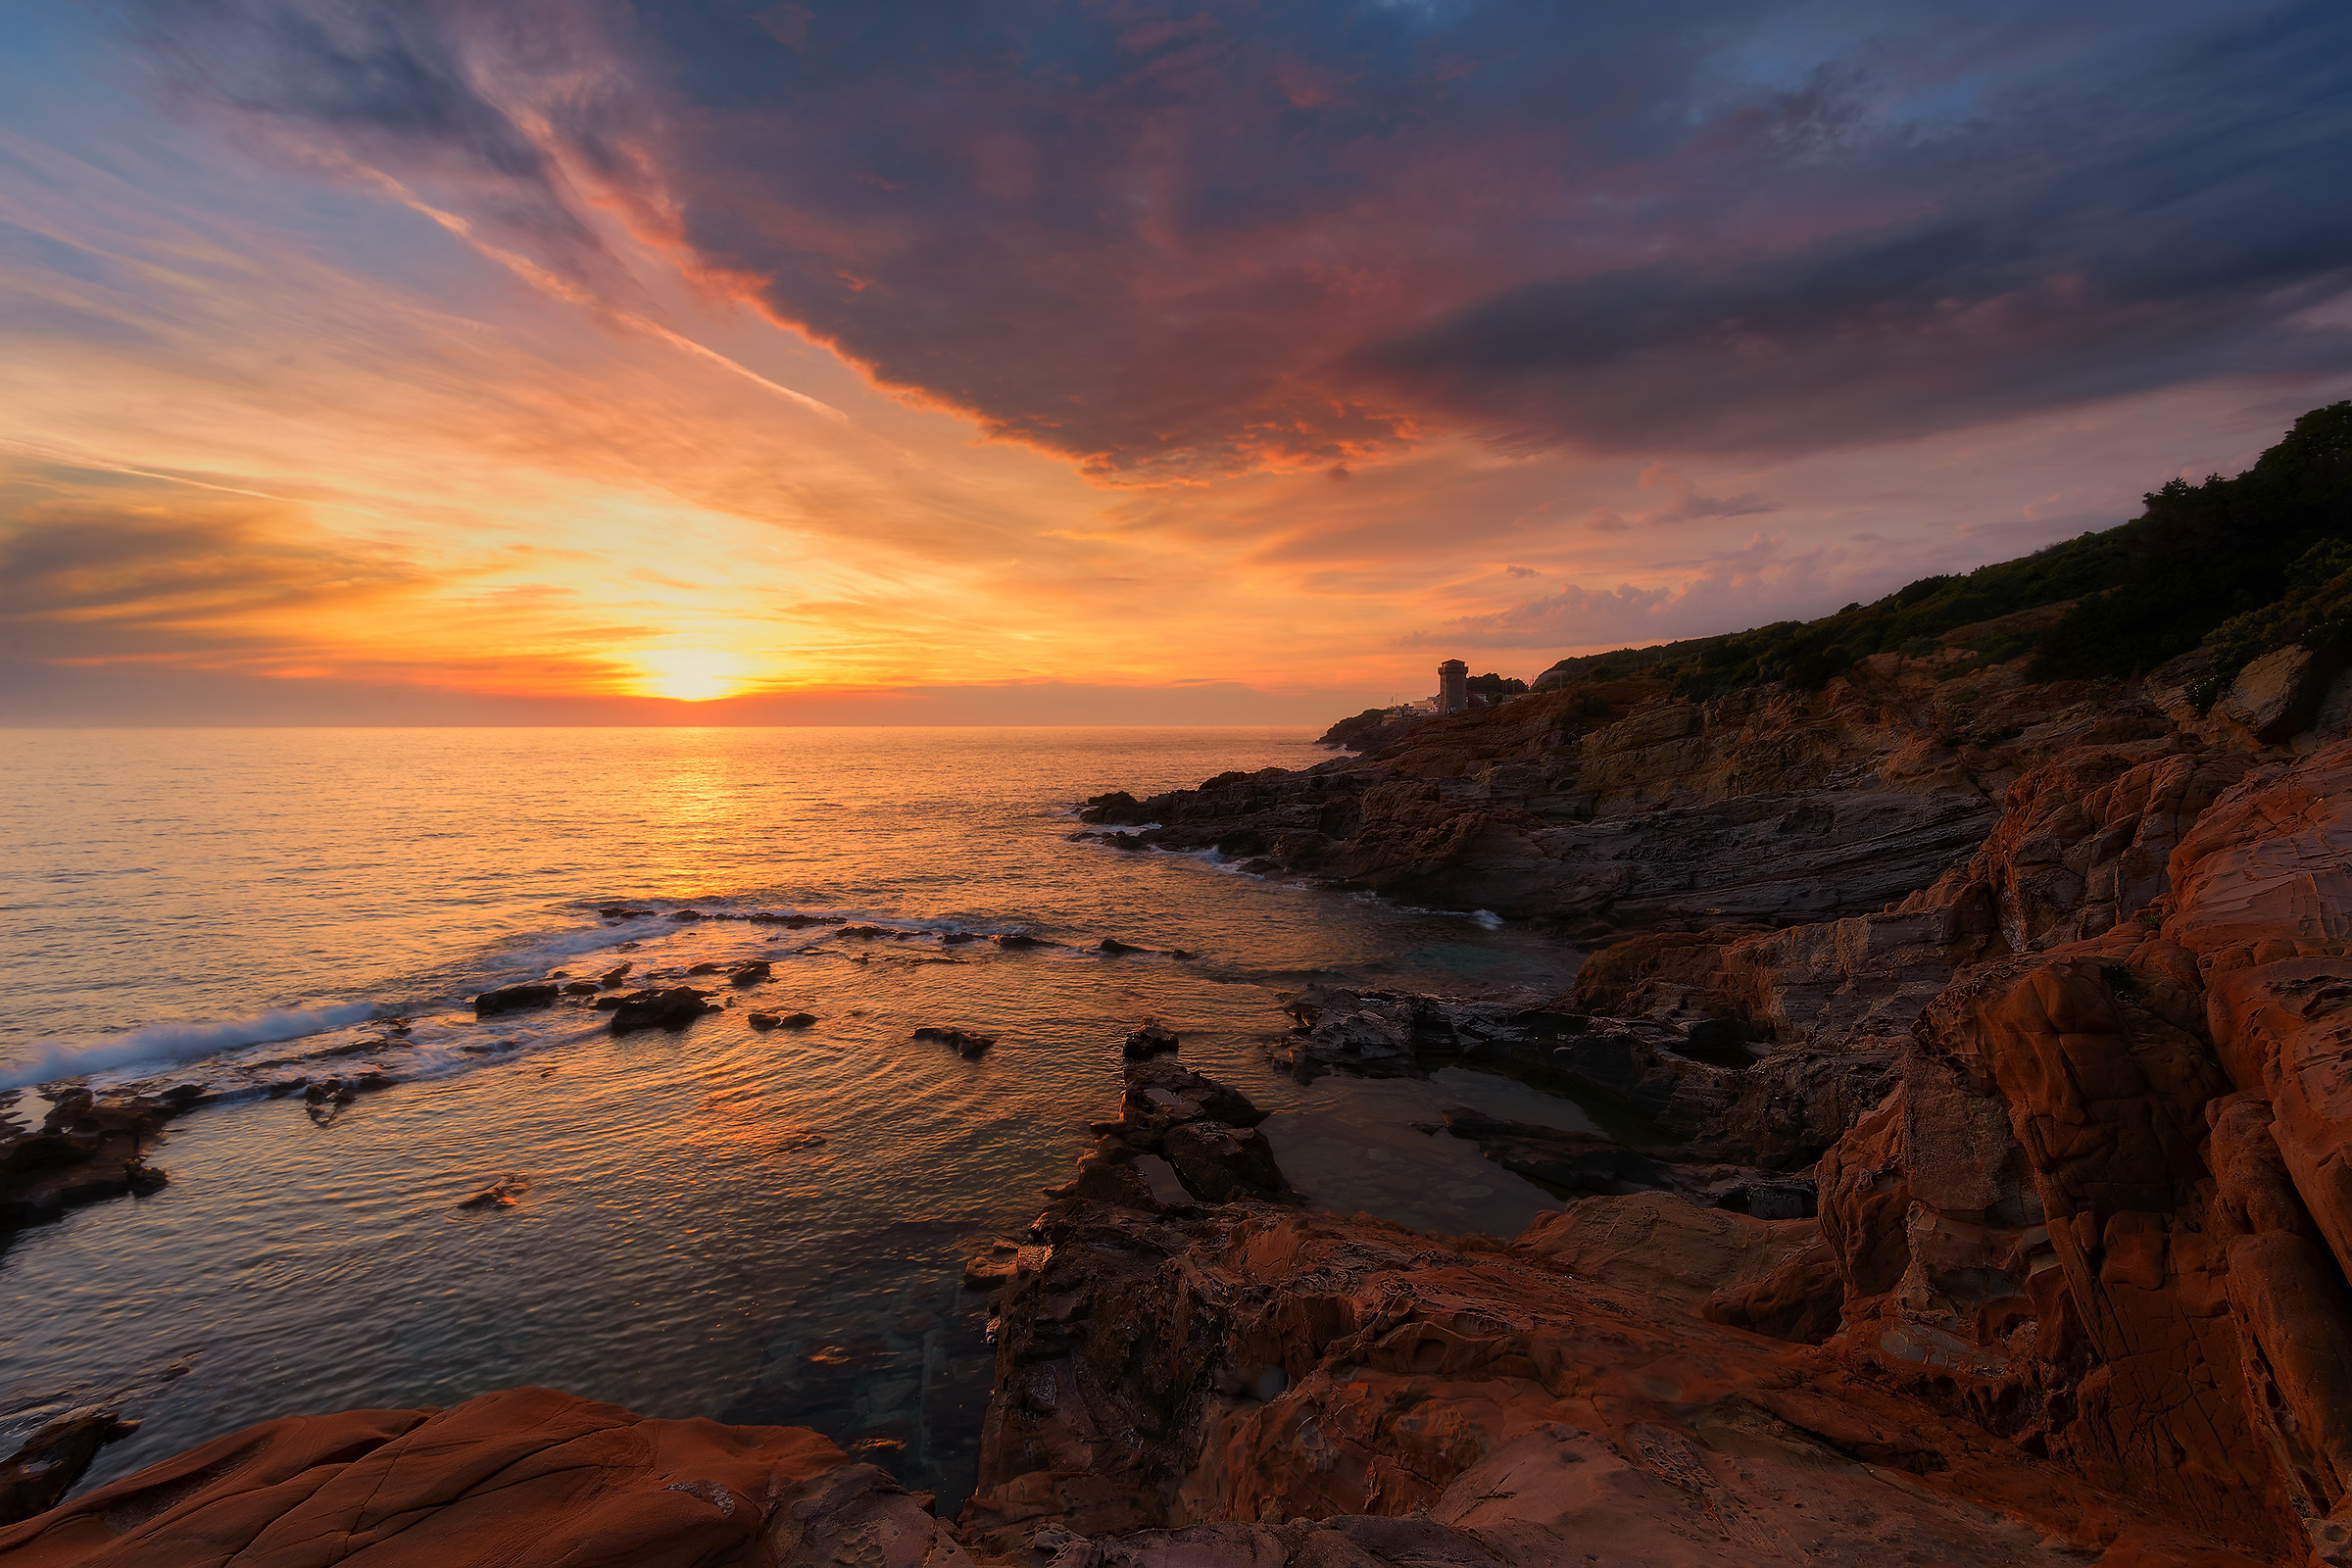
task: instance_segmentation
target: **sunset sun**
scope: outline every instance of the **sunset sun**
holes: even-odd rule
[[[640,694],[689,702],[705,702],[736,695],[746,687],[743,659],[721,651],[697,648],[682,648],[634,655],[633,662],[639,672],[633,686]]]

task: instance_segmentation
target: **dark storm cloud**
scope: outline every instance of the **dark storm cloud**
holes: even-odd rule
[[[1913,8],[1692,0],[1649,7],[1012,0],[993,6],[707,3],[461,6],[442,0],[219,0],[151,7],[156,46],[185,83],[269,123],[326,138],[406,177],[436,177],[567,276],[592,278],[601,263],[582,200],[613,200],[701,270],[904,386],[1111,476],[1218,472],[1269,463],[1328,469],[1451,425],[1520,445],[1790,453],[2232,373],[2294,373],[2352,365],[2346,330],[2296,318],[2351,283],[2352,9],[2318,2]]]

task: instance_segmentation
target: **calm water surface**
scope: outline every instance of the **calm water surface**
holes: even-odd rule
[[[1204,858],[1123,854],[1070,841],[1075,802],[1105,789],[1163,790],[1232,768],[1307,765],[1325,756],[1298,729],[24,731],[0,733],[0,956],[12,980],[0,1033],[0,1115],[37,1118],[43,1083],[196,1083],[230,1097],[177,1121],[157,1156],[172,1185],[24,1232],[0,1258],[0,1443],[74,1403],[125,1396],[147,1426],[103,1455],[86,1487],[254,1420],[307,1410],[447,1403],[513,1383],[546,1383],[655,1414],[810,1424],[956,1502],[968,1488],[992,1355],[959,1263],[974,1245],[1023,1226],[1118,1101],[1118,1040],[1148,1014],[1182,1032],[1184,1059],[1258,1099],[1286,1172],[1320,1205],[1445,1231],[1513,1232],[1552,1200],[1452,1140],[1411,1130],[1449,1102],[1582,1127],[1576,1106],[1468,1072],[1421,1082],[1294,1084],[1265,1068],[1261,1042],[1284,1027],[1276,994],[1317,975],[1444,990],[1558,989],[1575,955],[1512,927],[1247,878]],[[640,979],[757,956],[775,975],[681,1032],[612,1037],[584,1005],[474,1021],[467,999],[488,986],[633,963]],[[298,1099],[263,1099],[266,1084],[372,1066],[396,1080],[318,1126]],[[906,936],[871,940],[673,912],[843,914]],[[925,1023],[998,1036],[978,1062],[907,1037]],[[459,1200],[507,1175],[529,1183],[514,1209],[462,1210]],[[1061,945],[1023,950],[939,940],[948,932],[1025,933]],[[807,1032],[751,1030],[752,1008],[815,1013]],[[1106,957],[1080,950],[1105,937],[1198,956]]]

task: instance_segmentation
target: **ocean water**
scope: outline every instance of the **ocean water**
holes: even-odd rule
[[[969,1487],[992,1363],[982,1298],[959,1289],[962,1258],[1025,1224],[1117,1104],[1120,1039],[1148,1015],[1183,1034],[1183,1059],[1256,1098],[1287,1174],[1317,1205],[1449,1232],[1514,1233],[1553,1200],[1449,1138],[1414,1130],[1453,1102],[1569,1127],[1590,1125],[1577,1106],[1482,1074],[1297,1085],[1265,1065],[1283,992],[1317,976],[1428,989],[1550,994],[1572,975],[1576,954],[1531,930],[1249,877],[1208,858],[1136,854],[1071,841],[1077,801],[1114,787],[1146,794],[1234,768],[1307,765],[1327,756],[1295,729],[916,729],[35,731],[0,732],[0,957],[11,980],[0,1021],[0,1116],[35,1121],[60,1084],[195,1086],[220,1098],[177,1120],[155,1156],[172,1184],[22,1232],[0,1256],[0,1443],[79,1402],[122,1398],[145,1427],[102,1455],[86,1487],[256,1420],[304,1411],[446,1403],[515,1383],[549,1384],[654,1414],[809,1424],[956,1504]],[[683,983],[691,965],[758,957],[774,975],[680,1032],[613,1035],[584,1002],[476,1021],[468,999],[493,986],[633,965],[631,982]],[[323,1120],[273,1085],[364,1070],[391,1080]],[[927,1024],[997,1038],[977,1061],[910,1036]],[[728,919],[753,912],[844,916],[884,936]],[[459,1207],[484,1185],[510,1177],[525,1190],[512,1208]],[[753,1030],[752,1009],[814,1013],[807,1030]],[[1105,936],[1162,952],[1116,956],[1086,951]]]

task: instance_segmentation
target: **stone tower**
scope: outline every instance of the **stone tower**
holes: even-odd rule
[[[1468,705],[1467,681],[1468,665],[1460,660],[1447,660],[1439,666],[1439,712],[1450,713],[1464,710]]]

